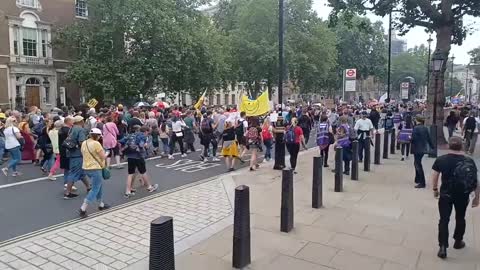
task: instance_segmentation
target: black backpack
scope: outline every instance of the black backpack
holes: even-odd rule
[[[473,117],[468,117],[465,123],[465,130],[469,131],[474,132],[474,131],[476,127],[476,119]]]
[[[458,161],[454,169],[453,176],[450,180],[449,178],[447,184],[448,186],[448,190],[450,194],[468,194],[476,190],[478,181],[477,178],[477,169],[474,161],[470,158],[465,157],[462,161]]]
[[[238,137],[243,137],[244,135],[244,127],[243,123],[245,120],[242,121],[238,120],[237,127],[235,129],[235,133],[238,139]]]

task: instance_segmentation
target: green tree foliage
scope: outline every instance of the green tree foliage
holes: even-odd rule
[[[435,0],[437,1],[426,0],[328,0],[330,5],[333,9],[331,16],[332,22],[338,21],[338,13],[357,14],[364,14],[368,11],[371,11],[377,15],[384,17],[394,11],[394,19],[396,28],[403,34],[409,31],[411,28],[416,26],[425,27],[427,32],[436,32],[436,50],[446,59],[451,49],[451,44],[456,44],[461,45],[469,32],[471,32],[472,26],[464,25],[464,16],[468,15],[477,17],[480,16],[480,1],[476,0]],[[446,68],[445,64],[439,76],[441,83],[439,89],[429,88],[428,94],[429,108],[429,112],[433,112],[433,97],[436,93],[439,101],[444,100],[444,84],[443,84]],[[445,143],[442,126],[444,114],[439,113],[435,121],[439,129],[437,133],[439,141]],[[435,106],[439,112],[443,109],[443,102],[438,102]]]
[[[480,47],[478,47],[469,52],[469,54],[471,58],[470,61],[472,65],[473,63],[473,67],[475,74],[475,78],[479,80],[480,80]]]
[[[400,88],[401,83],[405,77],[413,77],[416,82],[417,88],[427,86],[428,50],[423,44],[421,46],[410,49],[406,52],[392,58],[392,76],[391,74],[392,89],[395,97],[395,93],[399,94]]]
[[[160,90],[168,93],[191,92],[196,95],[206,89],[214,89],[222,76],[224,59],[221,45],[224,41],[208,19],[196,9],[206,1],[180,0],[89,0],[90,16],[88,20],[81,21],[61,30],[55,41],[55,45],[70,48],[74,51],[80,51],[78,58],[69,69],[68,78],[83,87],[91,96],[100,98],[109,97],[121,98],[134,102],[138,94],[149,95]]]

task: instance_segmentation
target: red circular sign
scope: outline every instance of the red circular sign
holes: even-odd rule
[[[348,69],[346,73],[348,77],[352,77],[355,76],[355,70],[351,69],[349,71]]]

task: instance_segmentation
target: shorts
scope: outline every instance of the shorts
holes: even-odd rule
[[[109,151],[109,153],[108,157],[119,156],[120,154],[119,148],[118,144],[113,148],[109,149],[105,149]]]
[[[141,174],[145,174],[146,172],[146,164],[145,159],[139,159],[129,158],[127,159],[128,167],[128,174],[135,174],[135,172],[138,168],[138,172]]]

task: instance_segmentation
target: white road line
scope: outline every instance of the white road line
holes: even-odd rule
[[[39,177],[41,178],[32,179],[14,183],[2,185],[1,184],[0,189],[3,189],[16,186],[32,183],[38,182],[41,181],[48,180],[48,177]],[[159,159],[163,158],[161,156],[157,156],[157,157],[148,158],[147,161]],[[63,177],[63,174],[57,174],[59,175],[54,175],[56,178],[61,177]],[[119,164],[122,165],[126,165],[127,163],[128,162],[123,162]],[[172,155],[176,156],[181,154],[180,153],[175,153]],[[200,149],[199,149],[195,151],[197,152],[204,151]],[[116,167],[118,165],[114,164],[116,165],[112,165],[112,167]]]

